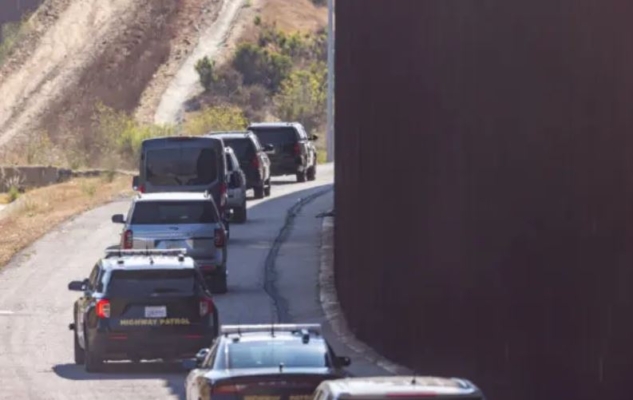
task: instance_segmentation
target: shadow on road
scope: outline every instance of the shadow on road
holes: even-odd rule
[[[145,362],[138,364],[126,362],[105,363],[104,372],[96,373],[86,373],[82,365],[68,364],[61,364],[53,366],[53,370],[56,375],[64,379],[81,381],[92,380],[146,380],[151,379],[164,380],[165,384],[178,399],[185,400],[184,381],[187,373],[182,368],[180,363]],[[258,209],[263,206],[269,207],[274,202],[287,202],[291,197],[297,200],[305,198],[322,190],[327,187],[333,185],[328,183],[293,192],[249,207],[249,211]],[[231,236],[229,242],[229,264],[231,259],[230,254],[231,245],[238,243],[245,246],[262,246],[263,242],[243,239],[238,236]],[[249,294],[250,289],[245,288],[239,289],[239,284],[230,286],[228,295],[240,295]],[[255,219],[249,219],[244,225],[262,223]],[[265,245],[269,250],[275,238],[271,237],[270,242]],[[110,249],[118,249],[119,244],[106,247]],[[281,217],[280,223],[287,217],[285,211]],[[220,319],[222,315],[222,309],[219,309]],[[264,291],[263,285],[258,291]],[[243,321],[244,325],[250,321]]]
[[[135,364],[126,362],[115,362],[111,363],[105,363],[103,372],[95,373],[86,373],[82,365],[70,364],[61,364],[53,366],[53,370],[55,374],[64,379],[80,381],[95,380],[134,380],[161,379],[165,381],[171,392],[181,400],[185,400],[184,380],[186,376],[186,372],[179,363],[144,362],[139,364]]]

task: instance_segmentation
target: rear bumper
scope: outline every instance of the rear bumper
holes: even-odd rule
[[[161,358],[166,359],[181,359],[193,357],[199,350],[210,346],[215,336],[212,331],[204,332],[194,332],[174,334],[162,334],[150,331],[144,332],[96,332],[91,339],[90,350],[100,358],[108,360],[153,359]]]
[[[246,190],[251,189],[255,187],[259,187],[263,186],[264,182],[259,170],[253,169],[254,170],[245,171],[246,181]]]
[[[271,175],[275,176],[293,174],[304,171],[305,167],[303,164],[301,157],[285,157],[271,161]]]

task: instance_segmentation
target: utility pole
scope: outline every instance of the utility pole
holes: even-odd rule
[[[334,162],[334,0],[328,0],[328,47],[327,51],[328,63],[327,113],[327,136],[326,140],[327,150],[327,162]]]

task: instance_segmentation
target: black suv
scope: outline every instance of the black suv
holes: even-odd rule
[[[143,359],[154,359],[173,360],[193,357],[201,347],[209,346],[218,333],[218,313],[210,294],[193,259],[182,254],[170,254],[181,249],[160,251],[144,250],[126,250],[112,251],[95,265],[89,277],[82,281],[74,281],[69,284],[69,290],[82,292],[82,296],[74,304],[74,321],[68,326],[74,333],[74,356],[76,364],[83,364],[87,372],[95,372],[101,369],[105,360],[130,360],[138,362]]]
[[[272,176],[288,175],[295,174],[298,182],[311,181],[316,179],[317,161],[317,151],[313,141],[319,138],[315,135],[308,135],[304,128],[300,123],[294,122],[276,122],[274,123],[257,123],[251,124],[247,129],[251,131],[258,137],[260,143],[266,147],[271,161],[271,172]]]
[[[256,135],[252,132],[249,131],[245,132],[214,132],[209,135],[223,140],[224,145],[231,148],[235,154],[239,162],[240,166],[246,177],[246,189],[253,189],[255,198],[260,199],[270,195],[271,189],[271,162],[266,152],[274,150],[273,146],[262,146]]]

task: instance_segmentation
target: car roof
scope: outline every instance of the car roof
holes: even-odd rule
[[[104,269],[113,270],[159,270],[182,269],[195,269],[195,261],[190,257],[184,257],[180,260],[178,256],[162,255],[154,255],[150,256],[144,255],[125,255],[121,257],[110,256],[102,259],[101,262]]]
[[[252,128],[264,128],[271,127],[269,128],[280,127],[294,127],[300,123],[296,122],[284,122],[281,121],[277,122],[263,122],[253,123],[249,125],[249,129]]]
[[[212,200],[210,196],[205,193],[197,192],[159,192],[157,193],[151,193],[139,194],[135,200],[135,201],[139,202],[150,201],[185,201],[208,200]]]
[[[223,139],[244,139],[249,138],[249,136],[253,133],[249,131],[227,131],[225,132],[214,132],[207,134],[207,136],[212,137],[217,137]]]
[[[241,334],[233,333],[220,336],[224,339],[233,342],[242,342],[246,343],[270,341],[293,341],[302,342],[303,337],[300,333],[282,332],[275,332],[273,337],[272,333],[254,332],[246,332]],[[311,333],[309,341],[305,344],[320,344],[325,343],[324,337]]]
[[[474,393],[478,393],[479,389],[469,381],[464,379],[429,376],[379,376],[375,377],[359,377],[331,380],[324,383],[334,395],[365,396],[388,394],[420,394],[432,391],[439,394],[450,394],[454,395]]]

